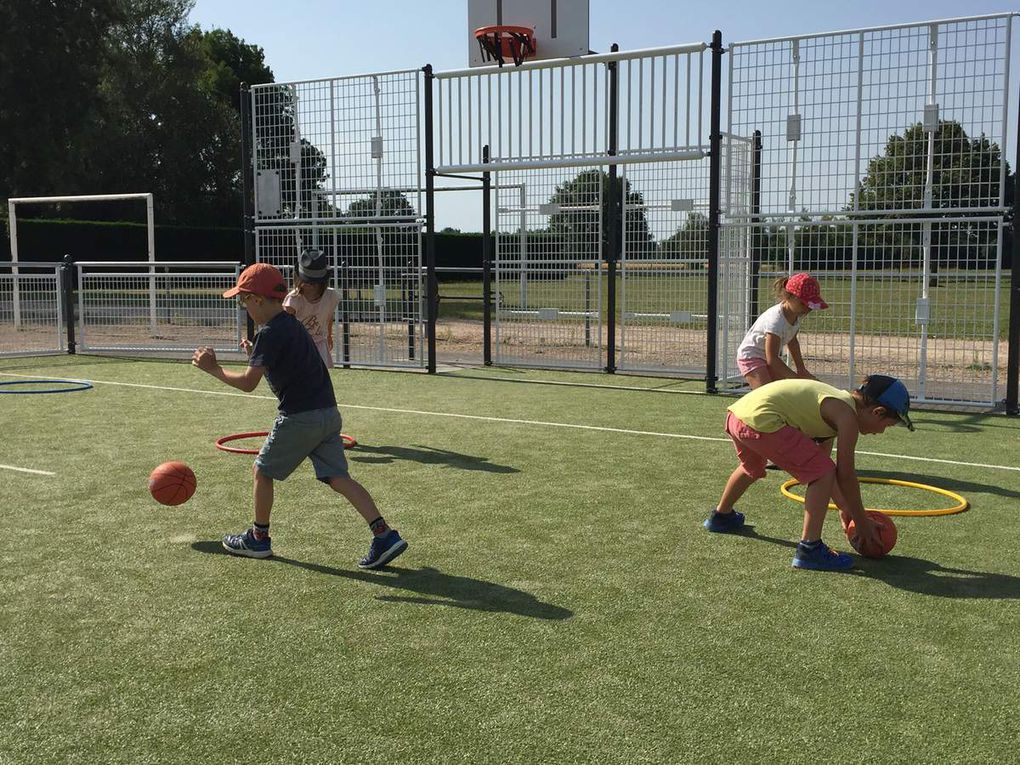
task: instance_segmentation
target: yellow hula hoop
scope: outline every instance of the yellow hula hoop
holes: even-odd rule
[[[895,479],[862,477],[858,479],[861,483],[885,484],[925,490],[948,497],[959,503],[953,507],[941,509],[893,509],[865,508],[870,511],[878,512],[891,516],[939,516],[955,514],[969,509],[969,502],[961,495],[945,489],[925,484]],[[793,493],[790,488],[802,483],[796,479],[789,479],[779,487],[783,496],[804,504],[805,498]],[[827,506],[833,510],[839,509],[833,502]]]

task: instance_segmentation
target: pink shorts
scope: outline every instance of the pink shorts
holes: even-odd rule
[[[762,368],[767,368],[767,363],[765,359],[759,358],[754,358],[746,359],[738,358],[737,361],[738,370],[740,371],[741,375],[745,376],[750,372]]]
[[[835,464],[831,458],[829,449],[820,445],[802,432],[790,426],[785,426],[774,433],[762,433],[745,424],[732,413],[728,413],[725,430],[734,444],[741,467],[748,476],[757,479],[766,477],[765,463],[770,460],[803,484],[811,483],[835,469]]]

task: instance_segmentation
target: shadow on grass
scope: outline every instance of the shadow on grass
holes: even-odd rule
[[[1014,499],[1020,499],[1020,491],[1012,490],[999,485],[947,478],[943,476],[933,476],[916,473],[907,473],[903,471],[861,470],[858,474],[863,477],[868,477],[905,480],[928,484],[966,495],[967,491],[986,493]],[[939,497],[934,497],[934,506],[938,507],[940,502],[947,501]],[[953,504],[950,499],[949,504]]]
[[[1001,415],[991,411],[963,415],[954,415],[952,419],[926,417],[927,412],[923,413],[919,412],[917,416],[911,415],[912,422],[921,430],[934,433],[980,433],[989,428],[1001,428],[1015,430],[1015,425]]]
[[[486,612],[504,612],[538,619],[563,620],[573,616],[573,611],[540,601],[531,593],[483,580],[447,574],[430,567],[415,569],[388,566],[372,571],[346,570],[274,555],[265,561],[280,563],[319,573],[414,593],[414,595],[379,595],[377,599],[389,602],[400,602],[427,605],[439,605]],[[191,548],[204,554],[228,555],[218,541],[200,541],[191,544]]]
[[[856,567],[851,573],[860,576],[880,580],[893,587],[922,594],[948,598],[1020,600],[1020,577],[945,567],[935,562],[913,557],[892,554],[880,560],[855,556]],[[797,546],[795,541],[767,536],[757,532],[751,527],[746,527],[738,535],[793,549]]]
[[[520,472],[517,468],[488,462],[487,458],[463,454],[452,451],[417,445],[412,447],[398,446],[369,446],[359,443],[355,450],[348,453],[348,459],[355,462],[373,464],[384,464],[400,460],[429,464],[444,464],[454,468],[497,473],[516,473]]]

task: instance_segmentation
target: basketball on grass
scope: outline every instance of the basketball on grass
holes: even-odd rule
[[[157,466],[150,475],[148,481],[149,490],[153,497],[161,504],[170,506],[182,504],[192,496],[196,488],[196,477],[192,470],[185,463],[178,461],[170,461]]]
[[[855,524],[852,520],[846,529],[846,535],[851,544],[858,553],[865,557],[874,558],[880,558],[888,554],[896,544],[898,534],[897,529],[892,519],[883,513],[875,511],[867,511],[867,514],[876,527],[880,544],[863,546],[858,544],[855,540],[856,532]]]

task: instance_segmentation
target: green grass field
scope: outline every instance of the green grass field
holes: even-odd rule
[[[700,525],[736,460],[720,429],[728,399],[700,395],[696,384],[654,379],[507,370],[471,370],[436,376],[395,372],[333,371],[345,427],[361,444],[349,454],[353,472],[412,546],[391,568],[363,573],[355,565],[370,541],[366,526],[340,498],[314,480],[308,463],[276,489],[273,560],[237,559],[221,553],[219,538],[250,523],[250,458],[216,451],[217,436],[270,427],[276,404],[265,384],[247,397],[182,363],[87,357],[42,357],[0,360],[0,381],[59,376],[94,380],[94,390],[58,395],[1,395],[0,502],[6,523],[0,544],[0,763],[609,763],[1008,762],[1015,754],[1020,687],[1020,462],[1020,421],[995,416],[917,412],[918,431],[863,438],[858,462],[863,474],[912,479],[963,493],[973,505],[967,513],[937,518],[898,518],[900,543],[886,560],[862,560],[853,574],[806,573],[789,567],[802,507],[779,495],[780,473],[754,485],[742,506],[753,529],[741,536],[708,535]],[[151,468],[171,458],[187,461],[198,475],[198,491],[184,506],[159,507],[146,491]],[[912,490],[865,486],[869,506],[945,507],[947,499]],[[826,541],[847,551],[836,517],[828,518]]]
[[[986,272],[960,272],[940,275],[940,286],[929,289],[931,312],[930,331],[938,336],[985,340],[994,337],[995,297],[993,274]],[[857,332],[864,334],[896,334],[911,336],[918,332],[915,316],[916,301],[921,295],[918,279],[896,279],[877,272],[863,272],[857,291]],[[707,275],[691,274],[682,278],[633,276],[628,279],[627,311],[686,310],[699,315],[707,313]],[[851,280],[818,272],[823,295],[831,310],[814,312],[809,319],[811,330],[817,332],[847,332],[849,325],[849,307],[851,303]],[[440,283],[440,318],[482,320],[481,280]],[[574,311],[584,306],[584,276],[573,275],[561,280],[531,280],[528,285],[529,307],[559,307],[565,298]],[[999,337],[1005,341],[1008,335],[1009,299],[1009,274],[1005,273],[999,289]],[[759,310],[764,310],[776,302],[771,288],[772,278],[762,278],[759,284]],[[504,282],[500,289],[508,305],[517,305],[518,297],[516,282]],[[602,305],[607,306],[608,279],[602,279]],[[596,290],[592,279],[591,291],[592,311],[597,309]],[[622,308],[622,280],[618,280],[618,316]]]

